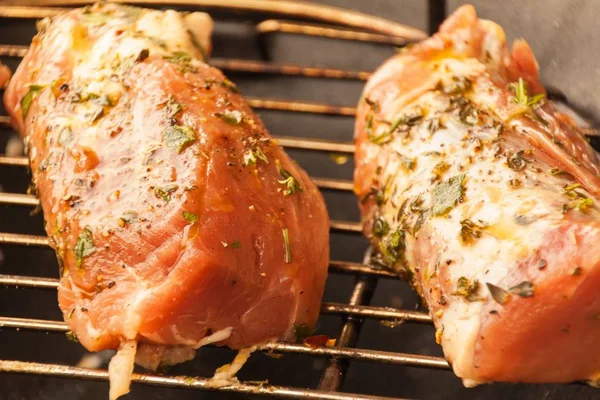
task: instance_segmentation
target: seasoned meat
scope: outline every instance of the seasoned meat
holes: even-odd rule
[[[39,32],[5,93],[5,104],[27,144],[34,181],[43,208],[47,231],[61,267],[59,303],[66,322],[87,350],[122,349],[118,357],[131,361],[139,341],[138,362],[151,367],[193,358],[193,349],[212,342],[238,349],[278,339],[294,339],[295,330],[313,326],[318,316],[328,265],[328,218],[323,199],[305,172],[283,152],[239,93],[235,85],[218,70],[204,63],[213,22],[206,14],[151,11],[108,3],[71,11],[40,23]]]
[[[570,118],[556,111],[545,98],[533,52],[524,41],[517,41],[509,52],[502,29],[490,21],[478,20],[472,6],[459,8],[433,37],[396,55],[379,68],[367,84],[358,109],[356,125],[356,153],[355,190],[360,199],[365,232],[378,252],[378,258],[409,280],[427,304],[437,330],[436,338],[457,375],[468,385],[492,381],[527,382],[567,382],[577,380],[596,380],[600,369],[600,348],[596,343],[600,333],[600,253],[594,247],[600,240],[599,186],[599,158]]]

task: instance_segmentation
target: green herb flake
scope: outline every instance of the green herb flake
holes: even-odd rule
[[[510,292],[524,298],[533,297],[535,291],[535,287],[533,283],[529,281],[523,281],[523,282],[510,288],[509,289]]]
[[[302,324],[298,324],[294,325],[294,330],[295,340],[296,342],[300,342],[302,341],[313,334],[314,332],[307,324],[303,323]]]
[[[74,343],[79,343],[79,341],[76,334],[72,331],[70,330],[65,333],[65,335],[69,341],[76,342]]]
[[[290,245],[289,233],[287,228],[283,228],[282,231],[284,246],[284,259],[285,263],[291,263],[292,259],[291,244]]]
[[[39,92],[47,86],[37,85],[30,85],[28,91],[22,98],[20,102],[21,110],[23,118],[26,118],[31,106],[34,99],[38,96]]]
[[[516,83],[510,83],[509,87],[514,93],[512,100],[513,103],[521,106],[528,107],[532,107],[536,105],[546,98],[544,94],[539,94],[532,97],[528,95],[527,87],[524,80],[520,78]]]
[[[224,80],[220,82],[220,85],[225,88],[226,88],[235,93],[239,93],[240,92],[237,86],[230,80],[226,78]]]
[[[498,304],[503,305],[508,301],[510,297],[510,293],[504,289],[490,283],[486,283],[486,285],[492,297]]]
[[[83,264],[83,259],[88,256],[95,252],[96,248],[94,246],[93,239],[91,231],[86,227],[79,236],[73,251],[76,257],[76,264],[78,268],[82,268]]]
[[[189,72],[194,72],[197,70],[192,65],[192,57],[189,53],[180,51],[175,51],[169,56],[162,57],[167,61],[174,64],[178,64],[178,71],[182,73]]]
[[[548,171],[548,173],[552,176],[562,176],[566,178],[573,179],[574,179],[573,175],[566,171],[560,170],[557,168],[553,168]]]
[[[465,297],[466,300],[470,302],[481,300],[481,296],[480,298],[477,294],[479,290],[479,283],[476,279],[472,281],[465,277],[459,277],[457,284],[457,289],[451,293],[452,295]]]
[[[577,276],[581,275],[582,271],[582,268],[581,267],[577,267],[573,270],[572,275],[573,276]]]
[[[239,125],[243,120],[243,113],[238,110],[231,110],[233,111],[228,110],[223,113],[216,113],[215,116],[222,119],[222,120],[231,125]]]
[[[170,118],[174,118],[182,111],[183,107],[177,102],[173,96],[170,96],[170,97],[166,104],[167,117]]]
[[[432,215],[437,216],[444,216],[460,202],[462,201],[464,193],[464,183],[466,176],[465,174],[460,174],[440,183],[434,188],[432,198]]]
[[[192,224],[196,223],[198,220],[198,216],[195,214],[191,212],[187,211],[183,211],[182,214],[183,219],[187,222],[187,223]]]
[[[285,185],[287,189],[283,190],[284,197],[285,196],[291,195],[297,192],[301,192],[303,191],[300,185],[296,179],[291,175],[291,173],[282,167],[279,160],[276,160],[276,166],[278,171],[280,175],[283,179],[278,181],[279,184]]]
[[[483,231],[488,225],[481,221],[473,221],[469,219],[463,219],[460,223],[461,227],[460,234],[460,239],[463,244],[470,244],[481,237]]]
[[[183,125],[175,125],[173,126],[169,126],[164,129],[162,133],[162,137],[163,141],[168,148],[173,151],[180,153],[186,148],[196,141],[196,137],[195,132],[191,127]]]
[[[178,185],[172,184],[161,187],[155,187],[154,189],[154,193],[157,198],[162,198],[165,202],[169,202],[171,199],[171,193],[172,193],[178,189]]]
[[[260,160],[267,164],[269,163],[268,159],[264,152],[258,146],[254,146],[245,152],[243,158],[243,165],[247,167],[249,166],[256,165],[257,161]]]
[[[385,237],[379,244],[379,249],[384,258],[385,261],[391,265],[395,264],[404,257],[405,245],[405,238],[406,236],[405,231],[400,228],[398,228],[394,233]]]
[[[241,246],[241,242],[238,240],[236,240],[232,242],[230,246],[232,247],[230,248],[240,248]]]
[[[382,237],[386,235],[389,231],[390,228],[388,223],[387,222],[383,217],[384,216],[379,215],[374,219],[372,231],[374,236],[378,237]]]

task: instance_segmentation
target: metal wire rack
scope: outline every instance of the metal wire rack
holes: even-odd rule
[[[258,351],[309,355],[326,358],[327,362],[317,388],[305,389],[264,384],[236,383],[216,390],[230,392],[283,398],[322,399],[369,399],[382,398],[340,392],[350,361],[364,361],[440,369],[450,369],[444,358],[366,349],[356,347],[363,319],[390,320],[421,324],[432,324],[429,315],[419,311],[369,306],[378,279],[397,279],[392,272],[370,265],[367,256],[363,263],[330,261],[330,274],[348,274],[357,276],[348,303],[322,303],[321,314],[341,317],[343,321],[335,346],[313,348],[301,344],[271,343],[260,347]],[[155,6],[198,6],[209,11],[213,9],[272,14],[278,18],[290,18],[328,23],[324,26],[276,19],[264,20],[255,26],[260,36],[282,33],[320,37],[332,39],[369,42],[398,46],[426,37],[424,32],[374,17],[324,6],[283,1],[193,0],[170,0],[159,2],[135,0],[127,2]],[[338,80],[367,80],[370,72],[307,67],[237,59],[212,59],[211,64],[225,71],[264,74],[311,77]],[[64,365],[8,360],[0,360],[0,372],[39,375],[89,380],[108,380],[107,370],[94,370]],[[264,98],[248,97],[248,101],[254,109],[345,116],[352,117],[356,111],[352,107]],[[86,2],[74,0],[58,2],[44,0],[36,2],[36,6],[0,6],[0,18],[41,18],[54,15],[60,10],[52,5],[75,6]],[[353,143],[274,135],[285,148],[348,154],[355,152]],[[138,373],[133,376],[133,382],[165,387],[179,387],[202,390],[215,390],[208,387],[207,378]],[[57,321],[0,316],[0,328],[49,332],[68,332],[67,324]],[[14,275],[0,275],[0,285],[45,290],[56,290],[59,279]],[[0,232],[0,244],[48,247],[48,239],[44,236]],[[28,194],[0,192],[0,205],[35,207],[39,204],[37,197]],[[352,182],[344,180],[312,177],[320,189],[348,192],[352,191]],[[361,223],[350,221],[331,221],[331,231],[352,234],[361,234]],[[28,166],[27,157],[0,155],[0,167],[24,168]],[[21,58],[28,49],[24,46],[0,45],[0,56]],[[0,127],[9,127],[9,117],[0,115]],[[436,17],[437,9],[430,17]],[[593,136],[597,131],[589,130]]]

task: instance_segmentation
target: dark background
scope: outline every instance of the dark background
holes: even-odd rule
[[[600,13],[600,1],[532,0],[474,1],[480,16],[494,20],[504,26],[510,40],[523,36],[531,44],[538,58],[544,83],[564,94],[570,103],[586,117],[600,116],[600,94],[595,89],[600,80],[595,23]],[[352,362],[342,390],[349,392],[418,399],[587,399],[600,398],[600,391],[582,385],[527,385],[493,384],[466,390],[451,372],[387,365]],[[265,43],[273,62],[370,71],[395,52],[391,46],[352,43],[286,35],[272,35]],[[229,74],[246,95],[354,106],[359,97],[363,82],[257,75]],[[105,400],[108,394],[108,383],[0,374],[0,400],[42,399]],[[75,365],[84,353],[81,346],[67,341],[63,335],[39,332],[21,332],[5,329],[0,331],[0,358]],[[255,353],[239,375],[241,380],[269,380],[271,384],[316,388],[326,359],[287,355],[279,360]],[[442,351],[434,344],[432,327],[406,324],[391,329],[369,319],[364,325],[358,344],[362,348],[440,356]],[[352,118],[262,111],[260,114],[273,134],[350,141],[352,136]],[[319,2],[358,10],[391,19],[426,30],[435,24],[445,7],[438,7],[431,14],[426,0],[320,0]],[[214,57],[261,59],[261,55],[253,26],[259,19],[224,16],[228,21],[219,20],[214,40]],[[0,315],[60,320],[55,292],[47,290],[0,288]],[[57,269],[53,254],[47,249],[0,246],[0,273],[56,277]],[[312,176],[351,179],[353,164],[336,165],[326,153],[289,151]],[[172,368],[171,375],[211,376],[215,368],[231,360],[233,352],[223,349],[207,348],[201,350],[194,361]],[[209,399],[246,398],[239,395],[133,385],[132,393],[124,399]],[[412,309],[416,306],[416,297],[404,283],[394,279],[381,279],[378,284],[372,305]],[[28,208],[0,206],[0,232],[43,234],[41,215],[30,217]],[[332,237],[332,258],[337,260],[361,261],[367,244],[360,236],[334,233]],[[332,219],[358,221],[356,201],[350,193],[324,191]],[[28,44],[34,32],[34,21],[0,20],[0,43]],[[24,193],[30,179],[23,168],[0,167],[0,184],[6,192]],[[324,301],[347,303],[354,277],[330,274]],[[342,323],[339,317],[322,317],[317,332],[335,337]],[[0,135],[0,153],[4,153],[4,147],[10,133],[3,131]],[[464,2],[456,0],[448,0],[447,10],[451,11]],[[5,58],[4,62],[14,68],[18,60]]]

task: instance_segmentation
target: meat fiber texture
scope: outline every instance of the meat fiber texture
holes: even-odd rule
[[[379,68],[367,84],[358,108],[355,137],[356,145],[355,193],[359,196],[365,232],[377,250],[379,259],[409,280],[427,304],[437,330],[436,337],[455,372],[468,386],[491,381],[547,382],[596,381],[600,370],[600,264],[600,214],[597,206],[600,193],[599,158],[570,118],[556,111],[546,99],[538,77],[538,65],[527,43],[519,39],[509,51],[502,28],[489,21],[479,20],[471,5],[459,8],[432,38],[401,51]]]
[[[206,64],[204,58],[210,49],[211,18],[204,14],[154,11],[105,3],[68,12],[39,23],[39,32],[5,92],[5,102],[14,124],[26,141],[35,185],[44,213],[46,229],[61,266],[59,302],[64,318],[83,346],[92,351],[121,348],[126,377],[137,350],[139,362],[152,368],[193,358],[193,349],[212,342],[238,350],[277,339],[294,339],[296,330],[312,328],[318,316],[329,261],[329,222],[323,198],[305,172],[286,155],[232,84],[220,71]]]

